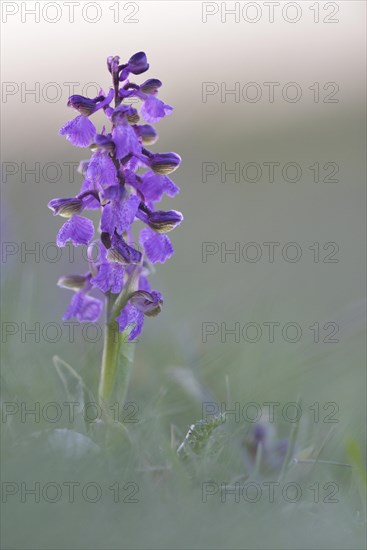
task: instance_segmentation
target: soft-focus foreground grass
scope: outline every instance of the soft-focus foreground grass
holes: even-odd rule
[[[362,353],[360,328],[354,324],[342,348],[312,350],[301,346],[263,346],[250,348],[236,345],[212,345],[199,356],[190,347],[189,337],[183,346],[170,329],[170,336],[149,335],[150,324],[145,338],[138,346],[133,378],[128,400],[136,404],[123,415],[131,412],[138,422],[121,424],[112,420],[104,413],[101,420],[88,423],[79,410],[71,423],[66,414],[56,423],[41,417],[37,423],[29,415],[23,423],[20,414],[14,414],[3,420],[2,469],[3,495],[5,482],[15,482],[18,493],[3,498],[3,548],[24,549],[62,549],[265,548],[298,549],[363,548],[365,543],[364,501],[365,481],[361,455],[363,447],[363,392],[360,368]],[[294,482],[301,486],[302,496],[293,504],[276,491],[274,502],[270,502],[264,481],[278,481],[279,468],[267,472],[260,463],[256,473],[244,458],[243,444],[252,425],[245,421],[237,422],[229,416],[227,420],[180,457],[176,452],[190,425],[202,417],[200,398],[217,402],[238,403],[277,401],[282,404],[300,400],[303,412],[297,431],[292,430],[296,455],[311,458],[319,455],[319,460],[349,463],[353,468],[321,463],[312,466],[303,464],[290,466],[279,485]],[[3,402],[27,403],[29,408],[39,401],[41,410],[47,402],[93,402],[98,380],[100,343],[87,345],[79,341],[65,349],[64,355],[84,379],[88,389],[59,361],[52,361],[54,346],[47,343],[6,345],[3,355]],[[203,483],[243,483],[246,478],[262,487],[262,496],[256,503],[230,494],[223,503],[219,491],[203,500]],[[337,424],[322,422],[322,404],[331,401],[338,403]],[[279,438],[289,438],[293,425],[277,414],[275,425]],[[36,503],[31,493],[22,498],[22,482],[30,490],[38,480],[41,488],[40,502]],[[310,406],[315,402],[321,403],[321,419],[316,423]],[[63,493],[57,501],[55,485],[48,485],[46,496],[41,493],[47,483],[57,483]],[[74,503],[69,498],[67,482],[76,482]],[[103,490],[99,502],[91,502],[95,497],[95,483]],[[331,488],[337,487],[336,502],[327,502]],[[89,483],[94,483],[83,498],[82,492]],[[310,487],[320,487],[319,499]],[[50,419],[56,411],[49,409]],[[248,500],[255,498],[250,490]]]

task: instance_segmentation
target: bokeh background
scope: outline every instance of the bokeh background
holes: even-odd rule
[[[78,162],[88,156],[57,134],[60,127],[74,115],[66,107],[69,83],[77,83],[73,93],[82,93],[88,83],[92,95],[98,95],[94,82],[107,89],[110,84],[105,62],[108,55],[120,55],[123,62],[137,51],[145,50],[151,67],[147,76],[162,79],[161,99],[175,108],[173,114],[157,124],[160,138],[153,151],[177,151],[184,160],[172,179],[182,188],[179,197],[165,200],[164,206],[182,211],[186,221],[171,235],[176,255],[162,267],[159,263],[151,284],[165,295],[163,314],[147,323],[137,346],[129,399],[138,403],[141,420],[137,438],[150,465],[158,463],[172,431],[183,438],[189,424],[201,418],[201,403],[187,390],[189,371],[217,402],[295,402],[300,396],[306,412],[313,403],[336,403],[338,423],[321,456],[326,460],[349,462],[348,446],[365,447],[364,319],[365,315],[365,2],[336,2],[335,24],[323,21],[332,9],[319,1],[320,23],[314,23],[313,2],[297,2],[302,12],[299,22],[287,23],[278,8],[271,24],[263,2],[257,2],[262,17],[255,24],[221,13],[221,3],[210,3],[219,11],[203,22],[203,3],[192,1],[118,3],[98,2],[101,17],[95,24],[84,20],[81,9],[88,3],[80,1],[72,23],[62,2],[56,2],[62,17],[54,23],[22,13],[33,2],[10,2],[17,10],[2,25],[2,275],[3,377],[6,401],[46,402],[58,399],[52,356],[58,355],[81,374],[92,390],[96,389],[102,341],[86,341],[79,326],[75,330],[75,342],[71,344],[61,320],[71,295],[55,286],[59,275],[83,272],[85,264],[80,249],[71,263],[67,247],[55,262],[52,244],[61,222],[46,208],[50,198],[75,195],[83,179],[74,171],[71,180],[65,162]],[[363,507],[355,497],[356,485],[344,468],[318,467],[316,478],[338,481],[342,486],[339,504],[326,506],[316,530],[309,533],[314,516],[299,505],[291,524],[273,515],[270,505],[250,510],[227,507],[210,508],[177,481],[162,490],[162,482],[146,481],[145,497],[133,510],[104,504],[72,506],[20,503],[17,497],[4,505],[4,548],[363,548]],[[48,480],[59,477],[98,479],[113,468],[109,462],[73,464],[67,456],[57,462],[29,442],[35,424],[18,422],[18,438],[9,434],[3,480],[37,479],[41,470]],[[274,343],[269,342],[265,328],[259,342],[235,341],[231,335],[222,343],[220,331],[203,342],[203,324],[265,323],[299,323],[303,335],[297,343],[286,342],[277,331]],[[228,245],[257,242],[264,254],[258,262],[235,261],[232,254],[223,263],[219,252],[203,261],[202,246],[206,242]],[[243,166],[253,161],[264,169],[257,183],[228,175],[222,183],[220,170],[203,181],[203,164],[212,163]],[[231,90],[255,81],[264,95],[255,103],[217,93],[203,100],[203,87],[208,81]],[[24,331],[35,324],[60,323],[62,336],[54,344],[41,335],[39,343]],[[303,444],[314,446],[329,426],[311,421]],[[285,261],[279,249],[288,242],[298,242],[303,254],[298,262]],[[299,102],[285,101],[280,91],[287,82],[297,82],[303,93]],[[301,180],[291,183],[282,177],[281,168],[291,161],[302,168]],[[324,342],[326,322],[337,323],[339,342]],[[326,162],[339,166],[334,182],[323,181]],[[266,259],[266,242],[280,242],[273,264]],[[338,244],[337,262],[324,262],[329,242]],[[280,162],[273,183],[268,180],[265,162]],[[336,103],[322,101],[333,88],[322,89],[329,82],[337,83]],[[268,100],[265,82],[279,82],[273,103]],[[278,431],[286,438],[291,425],[279,418]],[[315,344],[310,327],[319,322],[321,339]],[[316,182],[309,167],[319,162],[321,181]],[[132,477],[134,458],[120,457]],[[320,242],[320,261],[315,263],[312,244]],[[320,102],[314,101],[313,83],[320,84]],[[24,171],[35,168],[35,162],[40,164],[40,178]],[[122,20],[134,12],[135,23]],[[23,253],[36,247],[36,256]],[[17,333],[7,334],[11,322]],[[60,166],[61,175],[49,164]]]

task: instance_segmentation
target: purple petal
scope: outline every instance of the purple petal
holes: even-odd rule
[[[98,319],[102,311],[102,303],[99,299],[89,296],[84,292],[84,291],[80,291],[75,293],[66,312],[63,317],[63,320],[68,320],[72,317],[76,317],[80,322],[96,322]]]
[[[140,166],[145,166],[138,158],[133,156],[130,159],[125,165],[125,175],[127,169],[132,172],[138,168]]]
[[[83,203],[86,209],[93,210],[99,209],[101,205],[100,204],[98,200],[92,195],[86,195],[83,199]],[[86,178],[83,182],[80,193],[80,195],[88,191],[98,191],[93,183],[87,179]]]
[[[87,245],[93,237],[94,233],[94,227],[92,221],[86,218],[79,216],[75,215],[69,219],[60,229],[57,236],[56,242],[58,247],[64,247],[67,241],[70,240],[74,246],[83,245]]]
[[[115,150],[116,158],[120,159],[126,157],[129,153],[136,155],[141,153],[142,147],[139,141],[135,131],[130,125],[126,124],[122,124],[117,126],[113,129],[112,134],[113,140],[115,144]]]
[[[101,194],[103,199],[108,200],[120,200],[123,195],[123,187],[119,185],[112,185],[110,186],[105,188]]]
[[[128,303],[116,319],[118,323],[119,327],[119,331],[122,332],[127,328],[133,324],[134,324],[134,329],[129,333],[128,341],[134,340],[142,331],[143,326],[144,322],[144,313],[140,312],[133,306]]]
[[[173,255],[174,250],[169,238],[163,234],[158,234],[148,228],[144,228],[140,233],[140,241],[143,247],[149,260],[153,263],[157,263],[158,262],[163,263],[169,258]]]
[[[86,174],[87,179],[91,181],[95,185],[102,187],[104,186],[117,185],[118,183],[116,171],[116,168],[111,158],[105,152],[98,151],[92,155],[91,159],[88,166]]]
[[[140,202],[140,199],[135,195],[130,195],[127,199],[114,201],[104,206],[101,219],[101,231],[113,235],[115,230],[120,234],[129,229],[133,222]]]
[[[89,261],[92,261],[97,268],[100,264],[108,262],[107,261],[107,250],[106,248],[100,240],[96,240],[98,241],[93,241],[90,245],[88,249],[88,257]]]
[[[129,169],[125,168],[124,171],[124,175],[125,183],[132,186],[133,187],[137,190],[140,190],[140,188],[142,180],[141,176],[137,174],[133,171]],[[131,157],[134,158],[136,157]]]
[[[159,99],[153,95],[148,95],[148,96],[143,103],[141,109],[141,114],[147,122],[154,123],[158,121],[162,118],[171,114],[173,109],[172,107],[164,103]]]
[[[109,153],[114,152],[115,148],[115,146],[112,140],[112,138],[111,134],[103,135],[105,134],[96,134],[94,141],[95,145],[97,146],[99,150],[101,150],[105,151]]]
[[[91,283],[105,293],[109,291],[115,294],[117,294],[121,292],[123,286],[124,268],[122,265],[115,263],[111,263],[106,261],[99,266],[97,275],[91,279]]]
[[[103,207],[101,218],[100,228],[101,232],[106,232],[113,236],[114,233],[114,229],[118,220],[118,213],[116,208],[113,204],[109,203]]]
[[[137,187],[143,194],[146,201],[151,202],[155,202],[160,201],[164,193],[171,197],[175,196],[179,191],[179,187],[167,176],[156,174],[152,171],[148,171],[142,175],[142,181],[141,186]]]
[[[130,300],[130,304],[137,308],[141,312],[145,315],[152,317],[157,315],[161,310],[163,302],[163,298],[161,294],[157,291],[148,292],[146,291],[138,290],[131,295]]]
[[[66,123],[64,127],[60,129],[59,133],[66,136],[67,140],[68,140],[74,145],[78,147],[88,147],[93,141],[94,137],[96,133],[96,129],[92,122],[84,115],[81,115]]]
[[[107,106],[113,100],[114,96],[114,89],[112,88],[110,88],[109,92],[102,101],[97,104],[97,110],[98,110]]]
[[[163,302],[163,295],[158,291],[155,290],[151,291],[151,293],[155,300],[158,301]]]
[[[146,277],[144,276],[140,276],[139,280],[139,284],[138,286],[139,290],[143,290],[149,292],[151,291],[151,288],[149,283]]]

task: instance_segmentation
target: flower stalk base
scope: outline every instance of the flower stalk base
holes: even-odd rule
[[[126,332],[119,332],[118,324],[114,319],[106,322],[99,388],[99,398],[101,405],[110,405],[117,402],[122,406],[126,398],[132,367],[134,348],[134,343],[127,341],[128,337]],[[109,314],[115,304],[115,296],[111,295],[108,298],[108,304],[107,319],[109,319]]]

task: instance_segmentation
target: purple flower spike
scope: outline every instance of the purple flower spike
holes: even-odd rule
[[[61,227],[58,233],[56,241],[57,246],[64,247],[67,241],[70,240],[74,246],[85,245],[89,244],[94,234],[94,229],[92,221],[86,218],[80,216],[74,215]]]
[[[159,291],[151,290],[147,277],[154,269],[152,264],[165,262],[174,252],[171,242],[166,233],[177,227],[183,220],[182,214],[172,209],[165,211],[156,206],[163,196],[174,197],[179,191],[179,187],[167,176],[181,164],[181,157],[175,153],[154,153],[147,148],[158,140],[157,130],[151,124],[172,114],[172,107],[157,97],[163,83],[155,78],[149,78],[139,85],[130,80],[131,75],[139,75],[148,70],[149,66],[145,52],[138,52],[131,56],[127,63],[120,63],[120,56],[110,56],[107,60],[107,67],[113,82],[107,94],[101,89],[97,97],[91,98],[76,94],[69,97],[68,106],[81,113],[76,118],[66,123],[59,133],[77,147],[89,147],[92,153],[90,159],[81,161],[78,171],[83,177],[80,191],[73,197],[52,199],[48,205],[52,212],[67,219],[58,232],[56,242],[59,247],[64,247],[69,240],[74,246],[89,245],[87,258],[88,270],[84,275],[67,275],[59,279],[59,286],[73,290],[74,294],[64,319],[75,317],[80,321],[96,322],[102,310],[102,302],[90,294],[95,290],[108,296],[109,312],[115,316],[120,331],[129,330],[129,340],[136,338],[142,331],[145,316],[153,317],[161,311],[163,299]],[[98,236],[94,238],[94,226],[91,220],[80,215],[85,210],[96,210],[99,215],[99,227]],[[140,245],[133,244],[135,219],[146,226],[140,231]],[[105,118],[105,124],[97,129],[90,119],[99,111]],[[119,304],[126,304],[120,312]]]
[[[93,141],[94,137],[96,133],[96,129],[92,122],[84,115],[81,115],[68,122],[59,132],[61,135],[65,135],[68,140],[74,145],[78,147],[88,147]]]

